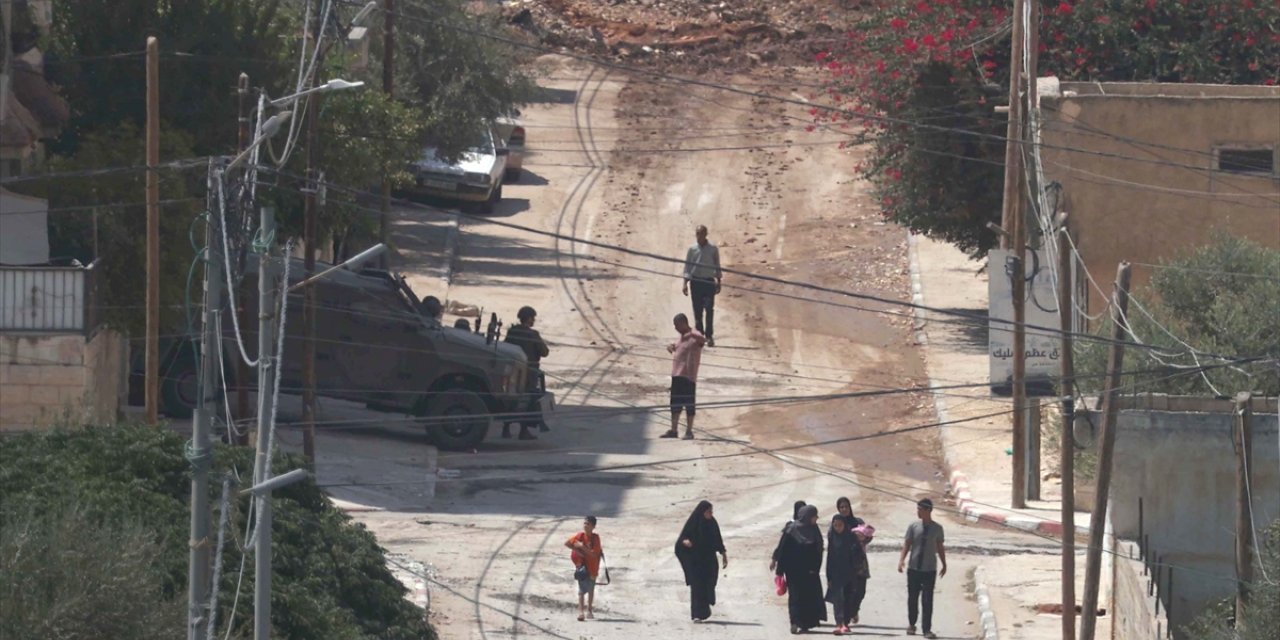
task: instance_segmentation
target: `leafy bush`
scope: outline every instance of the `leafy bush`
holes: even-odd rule
[[[1242,624],[1235,625],[1234,599],[1221,602],[1206,609],[1186,628],[1187,637],[1203,640],[1274,640],[1280,627],[1280,520],[1276,520],[1258,535],[1255,546],[1261,571],[1255,565],[1255,579],[1251,587],[1250,597]]]
[[[57,638],[65,640],[94,640],[105,637],[120,640],[165,640],[183,635],[185,604],[180,597],[164,593],[156,561],[162,547],[145,523],[123,520],[105,523],[65,504],[53,511],[9,519],[0,528],[0,625],[11,638]]]
[[[70,513],[83,521],[80,531],[103,537],[127,538],[154,549],[144,556],[122,547],[101,547],[104,563],[131,567],[129,588],[161,617],[168,602],[185,602],[190,480],[182,439],[168,430],[133,426],[21,434],[0,438],[0,526],[4,540],[20,539],[33,513]],[[274,637],[312,640],[341,639],[421,640],[435,638],[420,609],[403,599],[406,591],[386,567],[383,553],[373,536],[338,510],[314,484],[307,481],[276,492],[274,515],[272,612]],[[250,561],[241,585],[243,591],[234,618],[230,612],[237,585],[248,500],[232,500],[218,606],[220,626],[231,625],[233,636],[251,637],[253,575]],[[237,472],[242,476],[251,476],[252,450],[223,447],[215,455],[214,476]],[[40,582],[33,592],[47,594],[51,602],[72,597],[77,592],[56,572],[45,572],[29,578]],[[59,609],[67,624],[93,624],[94,617],[81,608]],[[302,467],[301,460],[290,457],[276,460],[279,469]],[[3,607],[0,628],[9,629],[13,611]],[[212,496],[215,506],[220,497],[220,480]],[[48,520],[55,531],[63,526],[59,520]],[[96,637],[136,637],[109,634]]]
[[[873,183],[886,216],[916,231],[951,242],[978,258],[998,242],[984,224],[999,221],[1007,119],[992,109],[1008,100],[1011,13],[1009,0],[880,0],[850,32],[843,47],[817,57],[832,75],[825,90],[832,102],[851,109],[849,113],[813,116],[857,131],[859,141],[872,144],[869,160],[856,169]],[[1039,72],[1066,80],[1192,82],[1248,84],[1280,83],[1280,3],[1257,0],[1030,0],[1041,4]]]
[[[1148,287],[1134,290],[1128,315],[1133,339],[1160,348],[1155,351],[1129,349],[1124,369],[1148,372],[1124,376],[1122,386],[1161,393],[1193,395],[1232,395],[1244,391],[1259,391],[1269,396],[1280,394],[1280,379],[1274,359],[1280,358],[1280,252],[1239,239],[1219,235],[1213,243],[1180,256],[1157,270]],[[1106,365],[1106,345],[1096,342],[1077,341],[1077,370],[1083,389],[1094,390],[1100,388]],[[1203,353],[1242,357],[1263,356],[1273,361],[1237,367],[1217,367],[1198,375],[1185,375],[1187,368],[1217,364],[1218,359],[1188,356],[1186,344]],[[1100,335],[1111,336],[1111,322],[1099,328]],[[1151,317],[1142,313],[1137,304],[1147,309]],[[1166,333],[1152,318],[1178,338]]]

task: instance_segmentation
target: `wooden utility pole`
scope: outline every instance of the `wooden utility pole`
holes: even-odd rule
[[[158,43],[156,37],[148,37],[146,44],[146,159],[148,169],[146,175],[145,196],[147,224],[146,283],[145,396],[146,420],[153,425],[159,422],[159,334],[160,312],[159,289],[160,267],[159,252],[160,248],[159,201],[159,96]]]
[[[1103,550],[1105,525],[1117,428],[1118,398],[1123,363],[1125,331],[1121,323],[1116,322],[1113,327],[1104,389],[1102,422],[1096,491],[1096,503],[1090,518],[1089,543],[1087,550],[1080,636],[1080,640],[1093,640],[1095,635],[1097,604],[1100,582],[1101,558]],[[1129,262],[1122,262],[1118,268],[1114,294],[1114,302],[1121,318],[1126,316],[1129,298],[1130,266]]]
[[[1024,140],[1022,91],[1024,30],[1021,17],[1025,10],[1025,0],[1015,0],[1014,5],[1009,99],[1002,215],[1002,228],[1008,233],[1001,236],[1002,246],[1014,251],[1013,264],[1012,301],[1014,313],[1012,403],[1012,508],[1025,508],[1026,469],[1025,332],[1025,231],[1023,222],[1024,200],[1022,162],[1022,145]]]
[[[395,40],[394,22],[395,16],[395,0],[384,0],[384,39],[383,70],[383,88],[388,98],[394,98],[394,62]],[[379,242],[388,245],[391,190],[391,183],[384,174],[382,181],[382,194],[379,224]],[[384,270],[388,265],[387,253],[383,253],[378,260]]]
[[[1073,436],[1074,412],[1073,309],[1073,257],[1067,224],[1068,215],[1064,212],[1060,218],[1058,234],[1058,302],[1061,326],[1061,376],[1062,428],[1060,451],[1061,498],[1062,546],[1062,640],[1075,640],[1075,600],[1074,477],[1074,440]]]
[[[237,146],[236,151],[237,156],[245,150],[250,142],[251,130],[248,108],[249,76],[243,72],[239,75],[237,88],[238,118]],[[250,413],[249,405],[248,382],[250,378],[250,368],[243,358],[236,357],[236,409],[234,418],[228,416],[229,420],[246,420]],[[249,326],[249,319],[246,305],[242,303],[239,308],[230,311],[239,315],[239,326]],[[247,432],[243,435],[232,435],[236,440],[235,444],[246,446],[248,442]],[[226,287],[232,287],[236,284],[227,282]],[[229,255],[223,259],[231,259]],[[245,300],[241,294],[240,300]],[[242,215],[248,215],[247,211]]]
[[[1252,394],[1243,391],[1235,397],[1235,423],[1233,431],[1233,441],[1238,460],[1236,487],[1237,491],[1236,552],[1237,593],[1235,609],[1236,631],[1242,630],[1249,599],[1249,591],[1253,578],[1254,539],[1251,493],[1252,469],[1252,436],[1251,432]]]

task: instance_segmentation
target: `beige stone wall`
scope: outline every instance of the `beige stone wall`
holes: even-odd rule
[[[127,380],[124,376],[126,343],[118,333],[100,330],[87,341],[83,335],[0,334],[0,429],[23,429],[49,426],[63,419],[79,421],[114,422],[120,397]]]
[[[1101,85],[1100,91],[1064,82],[1062,97],[1044,97],[1043,159],[1046,178],[1063,184],[1062,201],[1087,269],[1105,291],[1110,292],[1119,261],[1157,264],[1175,257],[1178,253],[1205,244],[1217,230],[1280,249],[1280,177],[1217,172],[1214,151],[1221,146],[1280,145],[1280,90],[1266,87],[1229,87],[1194,85],[1167,90],[1183,95],[1159,95],[1165,85]],[[1149,266],[1133,266],[1133,286],[1142,286],[1154,272]],[[1090,286],[1089,308],[1092,313],[1103,307],[1101,294]]]
[[[1156,597],[1148,596],[1150,582],[1155,577],[1148,572],[1145,576],[1143,562],[1134,558],[1138,557],[1137,545],[1128,541],[1117,541],[1114,565],[1114,586],[1112,594],[1112,637],[1118,640],[1153,638],[1164,638],[1170,626],[1165,609],[1157,604]]]

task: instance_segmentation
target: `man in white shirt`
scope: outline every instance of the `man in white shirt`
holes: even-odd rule
[[[715,296],[720,292],[722,276],[718,248],[708,241],[708,231],[706,225],[699,225],[696,229],[696,243],[688,249],[684,268],[682,293],[692,299],[695,328],[707,338],[706,346],[715,346],[713,325]]]

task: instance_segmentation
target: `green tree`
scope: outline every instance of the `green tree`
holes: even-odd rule
[[[85,265],[98,258],[97,296],[104,321],[127,334],[141,335],[145,325],[146,210],[144,205],[145,171],[127,172],[71,179],[53,178],[22,186],[48,199],[52,210],[49,216],[50,242],[54,256],[79,259]],[[165,327],[181,327],[185,322],[186,281],[196,252],[192,242],[203,243],[203,233],[189,236],[196,213],[203,208],[204,167],[198,166],[188,169],[168,169],[161,171],[160,196],[162,203],[160,221],[161,322]],[[75,172],[110,167],[136,167],[145,165],[145,143],[137,126],[128,121],[113,127],[84,135],[74,156],[52,156],[48,163],[50,172]],[[192,137],[181,131],[165,131],[161,137],[162,157],[179,158],[192,156]],[[192,287],[193,304],[199,304],[199,282]]]
[[[952,243],[977,258],[997,244],[996,235],[985,227],[987,222],[999,222],[1007,119],[992,110],[1008,100],[1011,4],[1008,0],[879,0],[839,47],[818,55],[818,61],[832,74],[825,90],[830,100],[848,111],[831,114],[813,112],[818,121],[849,128],[858,141],[871,144],[870,157],[856,169],[874,185],[885,216],[914,230]],[[1041,6],[1039,72],[1072,81],[1201,82],[1235,84],[1275,84],[1280,81],[1280,3],[1257,0],[1032,0]]]
[[[1231,395],[1244,391],[1259,391],[1270,396],[1280,394],[1280,372],[1274,360],[1280,357],[1280,252],[1235,237],[1217,236],[1212,244],[1187,252],[1158,269],[1147,287],[1133,291],[1128,319],[1132,330],[1128,337],[1157,348],[1153,350],[1129,349],[1126,369],[1148,371],[1126,376],[1122,383],[1143,390],[1184,395]],[[1106,363],[1106,345],[1090,341],[1077,341],[1077,365],[1082,387],[1095,392],[1100,386]],[[1191,347],[1201,353],[1243,357],[1258,356],[1272,360],[1257,364],[1214,368],[1199,375],[1185,375],[1187,369],[1221,362],[1213,358],[1187,354]],[[1112,335],[1109,323],[1098,328],[1100,335]]]

